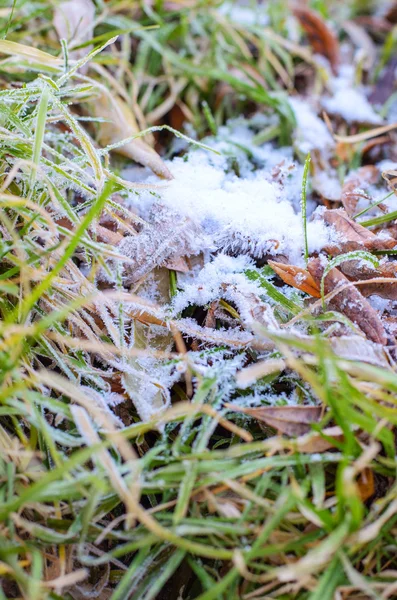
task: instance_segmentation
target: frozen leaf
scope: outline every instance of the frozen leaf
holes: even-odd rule
[[[339,42],[334,34],[324,21],[319,14],[300,4],[293,6],[293,11],[307,35],[310,43],[316,53],[321,54],[328,59],[334,73],[337,72],[340,60]]]
[[[363,331],[371,341],[385,345],[387,340],[385,330],[378,314],[358,290],[353,285],[335,295],[330,301],[330,305],[345,315]],[[349,280],[336,268],[332,268],[326,276],[324,282],[324,289],[327,294],[349,283]],[[320,258],[312,258],[308,264],[308,269],[317,283],[320,285],[325,268],[325,266]]]
[[[343,209],[335,209],[333,210],[326,210],[323,214],[324,221],[328,224],[333,226],[341,236],[342,241],[351,242],[358,242],[359,244],[363,244],[369,240],[373,240],[376,236],[374,234],[364,227],[352,220]]]
[[[365,69],[368,70],[372,68],[377,58],[377,54],[376,47],[372,39],[362,26],[353,21],[344,21],[343,27],[355,45],[359,47],[365,56],[364,65]]]
[[[323,214],[323,218],[326,223],[333,226],[340,236],[340,242],[335,246],[327,246],[324,248],[330,255],[335,255],[360,249],[373,250],[383,250],[395,248],[396,242],[393,238],[383,234],[380,236],[373,233],[349,217],[344,209],[335,209],[333,210],[325,210]]]
[[[148,222],[137,235],[129,236],[122,239],[117,248],[120,254],[125,255],[129,260],[125,267],[125,283],[130,284],[137,282],[155,268],[171,260],[180,260],[179,271],[183,266],[180,257],[193,254],[197,254],[199,250],[198,241],[204,237],[198,226],[193,223],[188,217],[183,217],[174,212],[156,204],[148,218]]]
[[[296,288],[314,297],[319,298],[321,297],[319,286],[317,284],[310,273],[305,269],[291,265],[284,264],[273,261],[268,261],[268,263],[277,274],[286,284]]]
[[[374,343],[362,337],[357,335],[353,336],[331,337],[330,342],[333,350],[337,356],[344,359],[364,362],[383,367],[389,367],[389,360],[383,346]]]
[[[376,295],[386,299],[397,300],[397,264],[393,261],[382,263],[376,268],[366,264],[361,261],[346,261],[340,267],[342,271],[349,279],[354,281],[371,280],[367,285],[360,285],[360,291],[365,297],[373,295]],[[382,278],[395,279],[395,281],[386,282],[381,280]]]
[[[126,103],[114,94],[104,92],[89,105],[95,116],[108,120],[100,123],[99,128],[98,140],[102,146],[111,145],[124,139],[129,138],[138,134],[139,130],[134,114]],[[151,169],[154,173],[163,178],[168,179],[172,179],[172,175],[156,151],[140,138],[136,138],[118,147],[115,151]]]
[[[92,39],[94,30],[95,6],[91,0],[70,0],[61,3],[56,6],[54,13],[53,22],[59,38],[64,39],[70,44],[76,45],[84,43]],[[78,60],[87,54],[91,48],[84,48],[69,53],[70,58]]]
[[[363,193],[363,189],[377,182],[379,178],[379,169],[373,165],[367,165],[362,167],[348,176],[343,186],[342,190],[341,201],[347,213],[352,218],[356,212],[356,208],[359,200]]]
[[[316,423],[320,420],[323,410],[322,406],[287,406],[251,408],[244,408],[231,404],[226,404],[226,407],[237,412],[241,412],[250,416],[260,421],[282,433],[291,436],[300,436],[310,431],[312,423]]]

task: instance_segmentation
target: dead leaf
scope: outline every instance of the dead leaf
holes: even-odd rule
[[[371,341],[384,345],[387,341],[386,333],[378,313],[355,287],[351,286],[337,294],[330,302],[330,305],[346,316],[364,332]],[[326,294],[333,291],[337,288],[349,283],[347,277],[336,268],[332,268],[325,278],[324,289]],[[320,258],[312,258],[308,264],[308,269],[319,286],[325,269]]]
[[[226,402],[225,407],[235,411],[246,414],[264,423],[282,433],[291,436],[300,436],[310,431],[312,423],[316,423],[320,420],[323,410],[322,406],[278,406],[254,408],[244,408]]]
[[[190,269],[189,268],[186,257],[182,256],[179,257],[177,256],[166,259],[162,265],[163,266],[170,270],[172,270],[183,273],[188,273]]]
[[[177,260],[182,256],[195,254],[197,239],[204,234],[191,220],[159,205],[155,205],[148,217],[148,221],[137,235],[124,237],[117,247],[119,253],[126,256],[130,261],[125,263],[126,283],[130,285],[139,281],[155,268],[171,260]]]
[[[134,114],[126,103],[114,94],[104,92],[89,105],[93,112],[94,116],[104,118],[110,122],[100,122],[98,137],[99,143],[103,146],[111,145],[124,139],[137,135],[139,130]],[[117,148],[114,151],[135,161],[149,168],[160,177],[167,179],[173,179],[172,175],[156,151],[140,138],[137,138]]]
[[[373,471],[366,466],[360,474],[357,480],[357,484],[361,500],[364,502],[374,495],[375,491],[375,483]]]
[[[311,45],[316,53],[321,54],[329,60],[333,72],[336,74],[339,65],[340,59],[339,43],[335,35],[326,24],[319,14],[302,5],[293,5],[293,13],[298,19],[301,25],[308,37]]]
[[[371,69],[377,60],[377,52],[376,47],[372,39],[365,30],[364,28],[354,21],[347,20],[343,22],[343,27],[355,45],[359,47],[365,54],[364,68],[367,70]]]
[[[397,300],[397,263],[393,261],[380,264],[377,268],[364,264],[360,261],[346,261],[340,266],[340,270],[352,281],[372,280],[378,278],[396,278],[395,282],[388,282],[376,281],[372,282],[367,285],[360,285],[360,291],[363,296],[367,297],[372,295],[376,295],[386,299]]]
[[[296,288],[314,297],[319,298],[321,297],[320,289],[310,273],[305,269],[296,266],[284,264],[269,260],[268,263],[277,274],[286,284]]]
[[[53,23],[59,38],[67,40],[68,43],[76,46],[92,39],[94,31],[95,6],[91,0],[68,0],[57,5],[54,12]],[[78,50],[73,50],[69,53],[69,57],[78,60],[90,52],[91,47],[86,47]]]
[[[374,343],[358,335],[334,337],[330,338],[330,343],[335,354],[339,357],[347,360],[364,362],[386,368],[390,366],[388,358],[383,346]]]
[[[360,168],[356,171],[350,174],[348,178],[346,179],[342,189],[341,201],[347,213],[350,217],[354,216],[359,199],[362,195],[362,190],[371,184],[375,184],[379,179],[380,174],[378,168],[373,165],[367,165]]]
[[[343,430],[338,426],[331,426],[333,427],[325,428],[322,432],[322,436],[320,432],[313,431],[300,437],[295,440],[296,444],[296,450],[300,452],[309,454],[314,453],[323,452],[335,446],[332,442],[332,438],[338,441],[343,441]],[[323,436],[327,436],[327,439]]]
[[[395,248],[396,240],[390,237],[384,235],[378,236],[349,217],[344,209],[335,209],[333,210],[325,210],[323,214],[324,221],[329,225],[333,226],[340,235],[341,239],[338,245],[330,246],[326,246],[324,249],[333,256],[338,255],[342,253],[360,249],[373,250],[383,250]]]

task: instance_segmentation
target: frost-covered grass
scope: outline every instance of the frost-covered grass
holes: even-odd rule
[[[192,2],[188,0],[161,3],[72,1],[57,8],[50,2],[8,2],[0,10],[3,38],[0,43],[0,599],[213,600],[395,598],[397,509],[395,430],[397,422],[394,302],[390,297],[372,297],[370,307],[384,318],[386,343],[372,339],[359,317],[352,318],[358,298],[347,295],[353,284],[327,289],[327,274],[344,264],[383,269],[384,286],[390,285],[393,253],[387,231],[376,230],[378,245],[358,249],[323,217],[362,164],[375,164],[393,180],[393,153],[370,156],[364,142],[336,141],[321,116],[322,108],[330,112],[333,130],[341,136],[359,135],[370,127],[393,123],[393,99],[372,105],[368,99],[395,47],[395,29],[375,35],[373,66],[367,67],[372,48],[365,36],[346,43],[338,76],[322,55],[314,54],[287,3]],[[369,227],[388,225],[397,215],[386,182],[370,182],[356,197],[356,222]],[[316,0],[310,3],[342,39],[344,22],[359,16],[382,18],[382,7]],[[317,256],[322,273],[319,283],[306,272],[307,258]],[[329,303],[343,292],[346,306]]]

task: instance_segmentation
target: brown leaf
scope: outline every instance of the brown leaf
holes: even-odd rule
[[[383,347],[368,340],[358,335],[348,335],[350,336],[332,337],[330,341],[334,353],[339,357],[347,360],[364,362],[386,368],[390,367],[387,355]]]
[[[184,256],[174,256],[165,260],[162,266],[166,267],[167,269],[172,270],[183,273],[188,273],[190,269],[186,259]]]
[[[378,181],[380,173],[378,168],[373,165],[366,165],[349,175],[342,188],[341,201],[348,215],[352,216],[356,213],[356,209],[359,199],[362,195],[362,190],[366,188],[370,184],[374,184]]]
[[[310,454],[312,453],[323,452],[335,446],[334,445],[331,440],[326,439],[318,432],[313,431],[296,439],[296,450],[300,452]],[[322,433],[329,438],[333,438],[338,441],[343,441],[343,430],[338,426],[332,426],[323,430]]]
[[[357,480],[357,484],[361,500],[364,502],[374,495],[375,491],[375,483],[373,471],[370,468],[366,467],[360,474]]]
[[[314,297],[319,298],[321,297],[320,289],[316,282],[308,271],[302,268],[296,266],[284,264],[269,260],[268,263],[277,274],[286,284],[296,288]]]
[[[353,286],[340,292],[330,301],[330,305],[340,312],[344,314],[364,332],[371,341],[385,345],[387,340],[385,330],[378,314],[360,292]],[[326,294],[335,290],[335,288],[342,286],[349,283],[347,277],[336,268],[332,268],[325,278],[324,289]],[[319,285],[321,285],[321,281],[324,271],[324,266],[320,258],[314,258],[309,261],[308,270]]]
[[[370,231],[349,217],[344,209],[335,209],[333,210],[325,210],[323,214],[324,221],[328,224],[333,226],[340,235],[342,240],[336,245],[324,247],[324,249],[333,256],[359,249],[364,249],[369,251],[376,250],[384,250],[394,248],[396,244],[396,240],[385,235],[379,236]]]
[[[135,117],[133,113],[127,104],[114,94],[104,92],[90,104],[94,116],[104,118],[111,122],[101,122],[99,128],[98,140],[102,146],[110,145],[140,133]],[[154,173],[163,178],[168,179],[173,179],[172,175],[156,151],[140,138],[137,138],[114,150],[116,152],[150,168]]]
[[[224,405],[232,410],[246,414],[262,422],[284,434],[291,436],[300,436],[310,431],[312,423],[316,423],[320,420],[323,409],[321,406],[284,406],[251,408],[244,408],[228,403]]]
[[[336,209],[332,210],[325,210],[323,214],[324,221],[328,224],[333,226],[342,237],[342,238],[348,242],[355,242],[362,244],[376,237],[374,234],[364,227],[352,220],[343,209]]]
[[[327,58],[331,65],[333,72],[337,72],[340,60],[339,42],[334,34],[329,28],[319,14],[302,5],[294,5],[293,10],[294,14],[298,19],[302,27],[308,36],[310,44],[315,52],[321,54]]]
[[[376,268],[370,265],[364,264],[360,261],[346,261],[340,266],[340,270],[352,281],[372,280],[378,278],[396,278],[396,282],[374,282],[367,285],[360,285],[360,291],[363,296],[367,296],[376,295],[386,299],[397,300],[397,263],[392,261],[381,264]]]

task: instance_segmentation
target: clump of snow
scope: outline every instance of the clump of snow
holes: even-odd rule
[[[290,98],[289,101],[295,115],[297,123],[297,128],[295,134],[295,143],[297,147],[301,152],[306,154],[315,149],[321,150],[327,152],[336,145],[324,122],[316,114],[309,104],[301,99],[295,98]]]
[[[339,76],[332,79],[331,84],[333,95],[330,97],[322,99],[322,103],[325,110],[334,115],[339,115],[348,122],[357,122],[371,124],[375,125],[383,122],[381,117],[374,110],[365,95],[365,89],[361,86],[354,85],[354,68],[350,65],[343,65],[340,69]]]
[[[250,26],[255,25],[266,26],[269,22],[268,14],[266,14],[264,5],[259,4],[254,7],[252,6],[246,6],[230,1],[231,2],[226,2],[217,8],[218,13],[241,25]]]
[[[157,203],[180,217],[181,221],[188,218],[197,229],[203,231],[206,248],[197,243],[194,253],[212,250],[236,254],[246,253],[253,257],[261,257],[267,254],[287,256],[290,262],[297,265],[302,263],[304,241],[299,203],[302,177],[302,169],[293,163],[290,151],[274,150],[270,144],[257,148],[252,143],[253,134],[249,132],[247,126],[237,125],[227,140],[221,137],[210,143],[221,155],[200,149],[191,151],[183,157],[178,157],[167,163],[174,177],[173,181],[156,190],[156,196],[147,192],[142,193],[137,201],[132,199],[143,218],[150,216],[153,206]],[[307,228],[310,252],[319,251],[330,242],[331,229],[320,221],[308,221]],[[333,142],[327,131],[322,129],[323,147]]]

